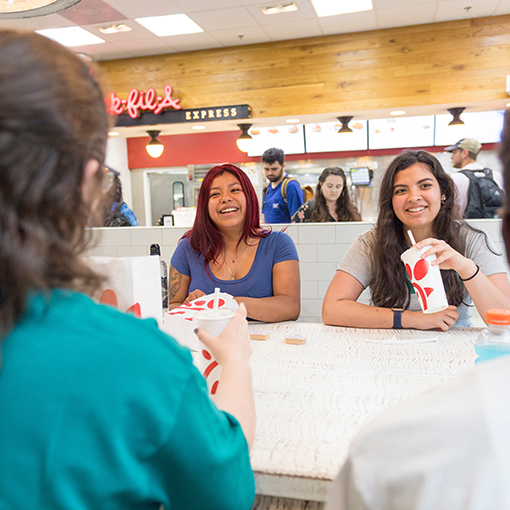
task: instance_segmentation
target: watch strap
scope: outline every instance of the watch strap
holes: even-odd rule
[[[403,309],[392,309],[393,313],[393,329],[402,329],[402,317]]]

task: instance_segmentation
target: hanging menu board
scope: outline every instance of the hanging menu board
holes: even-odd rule
[[[369,120],[368,124],[369,138],[369,149],[408,148],[413,148],[431,146],[434,144],[434,115],[427,116],[407,117]]]
[[[446,146],[455,144],[459,140],[466,137],[474,138],[481,143],[497,143],[501,141],[501,137],[504,121],[504,110],[499,111],[475,112],[461,113],[461,119],[465,125],[447,126],[452,119],[451,114],[440,115],[436,115],[435,145],[440,146]]]
[[[275,126],[263,128],[251,128],[248,132],[252,138],[252,142],[248,152],[249,157],[261,156],[267,149],[274,147],[282,149],[285,154],[300,154],[305,153],[304,132],[303,125],[287,125],[281,126]]]
[[[305,124],[305,131],[306,149],[307,153],[327,152],[361,150],[365,150],[368,148],[367,127],[367,120],[352,120],[348,126],[352,129],[352,133],[337,133],[342,126],[341,122],[332,122],[309,124]]]

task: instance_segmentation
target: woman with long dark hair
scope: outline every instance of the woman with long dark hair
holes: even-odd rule
[[[481,316],[490,308],[510,308],[510,284],[501,259],[491,246],[487,234],[471,227],[465,222],[456,218],[454,212],[454,184],[434,156],[424,151],[406,151],[395,158],[386,171],[381,184],[378,221],[375,228],[359,236],[348,251],[329,287],[323,303],[323,319],[326,324],[358,327],[383,328],[448,329],[453,326],[471,326],[469,305],[473,301]],[[433,263],[439,266],[450,306],[445,310],[431,314],[423,314],[399,256],[412,245],[407,230],[412,232],[417,242],[417,247],[432,246],[421,257],[436,254],[437,260]],[[371,288],[372,306],[356,302],[366,287]]]
[[[338,167],[326,167],[319,177],[315,195],[314,198],[304,203],[296,212],[292,218],[292,223],[311,222],[340,222],[361,221],[361,216],[352,201],[348,190],[346,177],[344,171]]]
[[[206,175],[199,192],[195,222],[192,229],[185,234],[172,256],[169,273],[169,307],[173,308],[202,296],[213,292],[215,287],[234,296],[239,303],[245,303],[249,318],[267,322],[273,322],[298,319],[300,309],[300,285],[298,255],[292,239],[286,233],[263,230],[260,226],[260,214],[256,193],[247,175],[238,167],[228,164],[213,167]]]
[[[0,30],[0,453],[0,508],[71,509],[179,508],[250,509],[255,496],[248,446],[253,440],[255,419],[249,362],[250,348],[244,305],[219,339],[198,330],[198,337],[210,347],[223,369],[214,404],[208,397],[205,380],[193,366],[190,352],[158,329],[155,321],[141,320],[104,305],[95,304],[86,294],[96,289],[103,279],[92,271],[81,256],[92,233],[85,227],[102,224],[104,183],[103,166],[109,122],[104,102],[105,95],[96,81],[96,71],[63,46],[39,34]]]

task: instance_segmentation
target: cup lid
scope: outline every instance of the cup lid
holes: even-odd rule
[[[500,324],[504,325],[509,324],[510,326],[510,310],[502,309],[491,309],[486,311],[486,322],[493,324]]]

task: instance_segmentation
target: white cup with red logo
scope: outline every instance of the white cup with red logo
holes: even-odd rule
[[[219,336],[234,317],[236,312],[226,308],[214,310],[206,310],[200,311],[193,317],[193,324],[197,327],[202,328],[210,334],[214,336]],[[198,368],[206,380],[209,394],[211,396],[215,395],[218,386],[221,373],[221,367],[215,359],[209,349],[201,342],[199,342],[198,363]]]
[[[438,312],[449,307],[439,266],[430,264],[437,257],[433,254],[422,260],[421,255],[431,247],[430,245],[424,247],[419,250],[414,246],[402,253],[401,258],[406,268],[407,273],[420,303],[423,313],[430,314]]]

